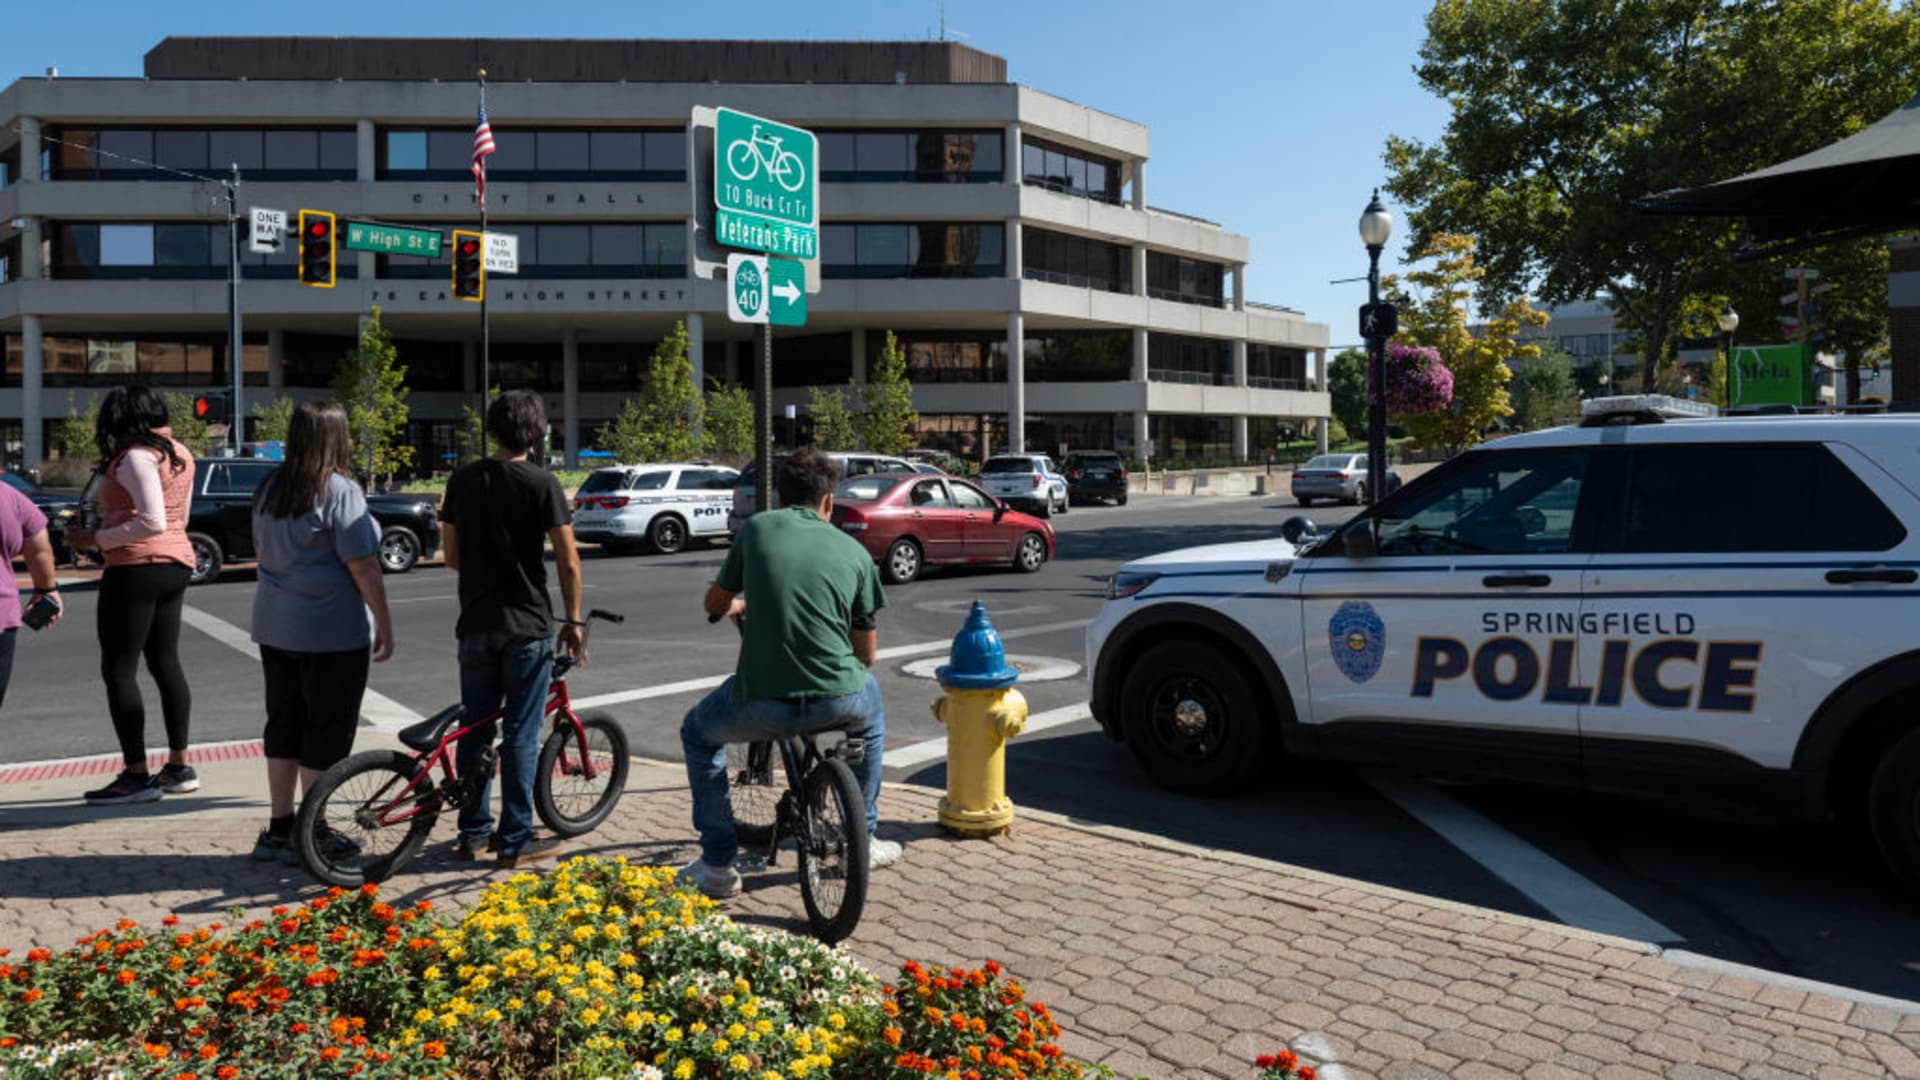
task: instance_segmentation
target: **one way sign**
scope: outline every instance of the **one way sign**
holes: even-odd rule
[[[804,326],[807,310],[804,284],[804,265],[801,261],[770,256],[767,260],[768,320],[771,324],[782,326]]]

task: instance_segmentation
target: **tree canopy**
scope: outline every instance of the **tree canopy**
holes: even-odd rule
[[[907,376],[905,356],[893,332],[885,332],[883,348],[871,368],[864,393],[864,406],[859,417],[860,434],[867,449],[877,453],[897,455],[913,447],[915,443],[914,429],[918,422],[918,415],[912,405],[912,386]]]
[[[404,439],[410,409],[407,404],[406,367],[399,365],[393,340],[382,324],[380,307],[373,306],[363,323],[357,345],[344,356],[334,379],[334,397],[347,413],[355,465],[370,486],[377,477],[389,476],[412,463],[413,449]]]

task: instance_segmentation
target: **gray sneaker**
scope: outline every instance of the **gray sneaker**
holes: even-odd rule
[[[869,842],[869,869],[880,869],[891,865],[899,861],[903,854],[903,846],[900,842],[872,837]]]
[[[89,805],[101,806],[155,801],[161,798],[162,793],[149,774],[142,773],[138,774],[123,770],[112,782],[104,787],[89,791],[84,794],[84,800]]]
[[[191,766],[183,764],[166,764],[155,777],[155,784],[164,794],[183,794],[197,791],[201,785],[196,772]]]
[[[702,893],[712,899],[726,899],[739,894],[742,887],[741,875],[730,865],[717,867],[706,863],[701,859],[697,859],[679,870],[679,875]]]

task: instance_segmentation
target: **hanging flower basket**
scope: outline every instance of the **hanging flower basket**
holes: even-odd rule
[[[1389,414],[1399,416],[1423,415],[1443,411],[1450,406],[1453,396],[1453,375],[1435,348],[1389,343],[1385,360],[1386,404]],[[1369,379],[1369,399],[1376,392]]]

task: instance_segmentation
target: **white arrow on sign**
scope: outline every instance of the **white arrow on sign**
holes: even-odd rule
[[[772,292],[788,304],[792,304],[798,301],[801,295],[801,289],[791,281],[784,281],[773,287]]]

